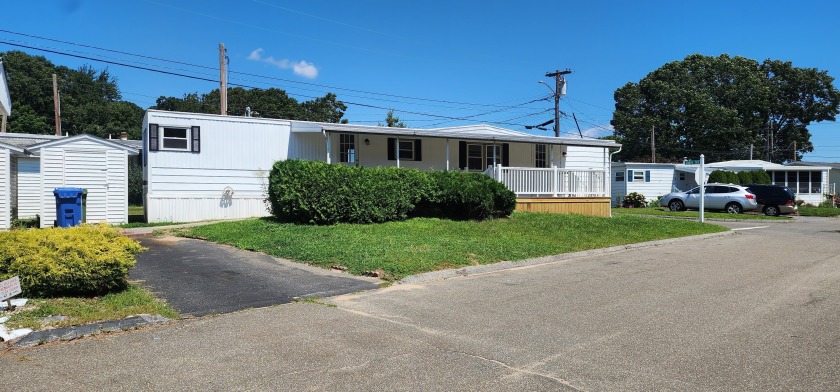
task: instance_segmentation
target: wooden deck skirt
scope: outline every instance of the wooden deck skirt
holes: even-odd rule
[[[611,207],[611,197],[518,197],[515,211],[530,212],[567,213],[606,217],[610,217]]]

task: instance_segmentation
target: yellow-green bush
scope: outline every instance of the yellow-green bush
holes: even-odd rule
[[[135,265],[134,255],[143,249],[140,244],[122,235],[115,229],[105,224],[98,225],[83,225],[71,228],[53,228],[30,230],[16,230],[0,233],[0,281],[15,276],[19,276],[24,295],[32,297],[46,297],[71,295],[80,296],[98,295],[123,289],[127,286],[128,271]]]

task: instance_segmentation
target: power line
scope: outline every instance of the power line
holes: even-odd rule
[[[320,87],[327,89],[344,91],[406,99],[461,105],[487,107],[505,107],[502,103],[492,104],[486,104],[418,97],[369,91],[315,83],[282,78],[243,72],[230,71],[233,74],[237,74],[247,76],[298,84]],[[57,39],[12,31],[0,28],[0,32],[60,43],[70,45],[142,58],[152,60],[166,62],[216,71],[220,70],[216,67],[213,67],[179,61],[118,50]],[[376,98],[359,97],[359,98],[374,99]],[[183,71],[190,72],[182,69],[177,69]],[[114,60],[127,61],[121,59]],[[30,49],[41,50],[37,48]]]

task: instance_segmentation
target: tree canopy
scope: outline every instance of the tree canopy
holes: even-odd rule
[[[252,116],[257,117],[337,123],[347,121],[342,118],[347,108],[345,104],[337,100],[336,95],[329,93],[324,96],[313,100],[301,102],[287,95],[285,91],[277,88],[261,89],[247,89],[240,87],[228,88],[228,115],[245,116],[247,106],[252,110]],[[220,89],[214,89],[208,93],[202,94],[195,93],[187,94],[182,98],[159,96],[153,109],[201,113],[218,114],[220,106]]]
[[[42,56],[33,56],[20,51],[11,51],[0,54],[4,61],[12,101],[13,111],[8,120],[7,132],[42,134],[55,134],[52,74],[57,75],[60,98],[62,131],[77,134],[85,133],[107,138],[108,134],[118,136],[120,132],[127,132],[132,139],[140,139],[141,132],[143,109],[135,104],[122,100],[116,79],[106,69],[99,71],[89,66],[73,69],[63,66],[57,66]]]
[[[651,153],[651,130],[655,128],[655,144],[658,161],[679,161],[685,156],[695,157],[705,153],[707,162],[737,159],[748,159],[752,144],[755,158],[767,158],[764,154],[768,131],[772,129],[769,161],[782,162],[814,150],[807,127],[813,122],[834,121],[840,110],[840,92],[833,84],[834,78],[826,72],[813,68],[794,67],[791,62],[768,59],[761,63],[751,59],[723,54],[717,57],[694,54],[682,60],[665,64],[636,83],[631,82],[617,89],[614,96],[616,103],[612,122],[615,136],[624,146],[619,158],[626,161],[649,161]]]
[[[399,117],[394,115],[394,110],[390,109],[386,116],[386,122],[384,126],[388,127],[405,128],[408,126],[402,121]],[[383,126],[383,124],[379,123],[378,126]]]

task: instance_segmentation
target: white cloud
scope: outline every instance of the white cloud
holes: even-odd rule
[[[295,74],[312,80],[318,76],[318,68],[313,64],[304,60],[298,61],[294,61],[286,59],[275,59],[273,56],[263,57],[264,51],[262,48],[258,48],[251,52],[247,59],[253,61],[264,62],[275,66],[281,69],[291,69]]]

